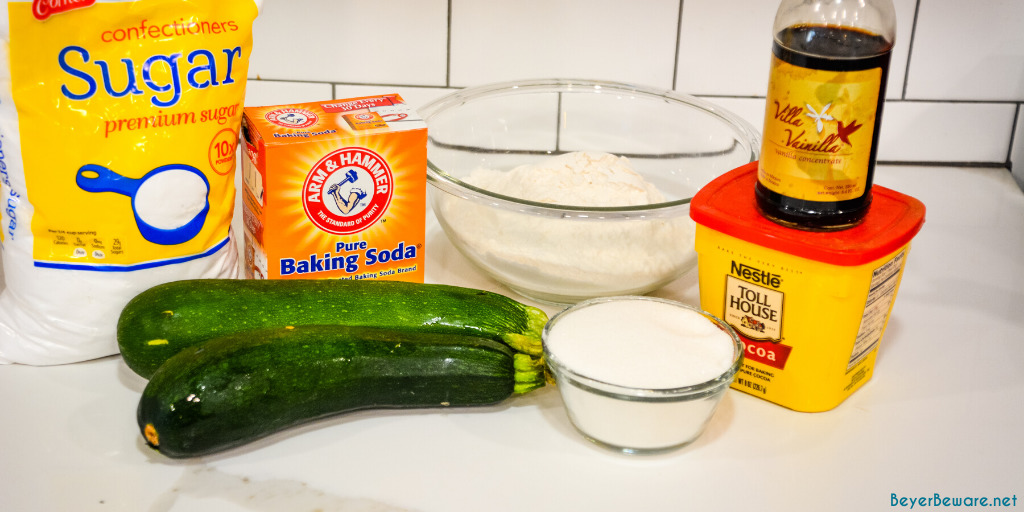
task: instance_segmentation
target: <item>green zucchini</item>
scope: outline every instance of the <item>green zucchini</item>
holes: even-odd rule
[[[201,456],[236,447],[297,425],[328,416],[361,409],[447,407],[490,405],[544,385],[543,365],[531,357],[517,353],[500,342],[474,336],[408,332],[368,327],[321,326],[297,326],[289,328],[272,328],[227,335],[184,350],[167,360],[154,374],[142,394],[137,411],[138,424],[148,444],[172,459]]]
[[[122,311],[117,326],[117,339],[122,356],[128,367],[148,379],[163,362],[183,349],[222,335],[260,328],[294,325],[339,325],[370,326],[424,332],[474,335],[502,342],[518,351],[540,357],[542,353],[540,333],[548,317],[543,311],[492,292],[455,286],[387,281],[291,280],[211,280],[177,281],[155,286],[133,298]]]

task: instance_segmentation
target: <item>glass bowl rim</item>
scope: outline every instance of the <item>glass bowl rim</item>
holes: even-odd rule
[[[430,139],[430,118],[447,110],[477,99],[535,92],[584,93],[628,93],[652,99],[660,99],[670,103],[696,109],[722,121],[739,136],[751,142],[750,161],[756,160],[760,147],[760,135],[749,123],[725,108],[684,93],[624,82],[586,79],[545,78],[532,80],[499,82],[464,88],[436,99],[417,109],[428,127],[428,139]],[[660,217],[688,206],[693,197],[644,205],[608,207],[579,206],[537,202],[497,193],[468,184],[446,172],[430,159],[428,153],[427,164],[427,182],[438,189],[464,199],[473,199],[490,205],[513,210],[528,209],[540,214],[568,215],[578,217],[602,217],[633,214],[647,215]],[[547,152],[551,157],[568,152]]]
[[[588,391],[612,398],[629,401],[658,402],[686,401],[698,399],[714,394],[720,388],[729,386],[743,364],[745,345],[733,327],[720,318],[697,307],[674,300],[656,297],[627,295],[591,298],[563,309],[549,319],[542,331],[542,348],[545,359],[550,369],[555,375],[564,374],[576,385],[580,385]],[[566,365],[557,357],[552,354],[546,342],[549,332],[561,317],[573,311],[601,303],[615,301],[646,301],[662,303],[696,312],[714,323],[732,338],[734,346],[734,356],[732,364],[719,376],[699,383],[671,388],[646,388],[617,384],[580,374]]]

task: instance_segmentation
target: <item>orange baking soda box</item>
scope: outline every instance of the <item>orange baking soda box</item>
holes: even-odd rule
[[[328,278],[339,279],[378,279],[424,282],[426,155],[427,128],[425,122],[396,94],[319,102],[244,108],[242,130],[247,158],[243,160],[243,203],[246,278],[266,279]]]

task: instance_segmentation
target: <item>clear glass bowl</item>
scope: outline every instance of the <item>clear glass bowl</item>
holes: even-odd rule
[[[683,94],[620,83],[579,80],[550,79],[470,87],[434,101],[419,110],[428,124],[428,198],[438,221],[455,247],[483,272],[521,295],[541,302],[571,304],[591,297],[646,294],[676,279],[696,265],[693,222],[688,217],[691,196],[715,177],[757,158],[760,145],[758,133],[745,121],[718,106]],[[610,153],[628,158],[633,169],[665,196],[665,202],[629,207],[592,207],[544,202],[528,197],[513,197],[469,184],[465,180],[476,169],[504,171],[573,151]]]
[[[719,318],[692,306],[674,301],[650,297],[627,296],[597,298],[581,302],[553,316],[542,331],[545,360],[554,379],[572,425],[586,438],[603,447],[629,454],[651,454],[679,449],[693,442],[702,434],[742,364],[743,356],[743,343],[733,328]],[[626,386],[610,382],[606,376],[584,374],[565,353],[551,347],[552,332],[562,320],[585,308],[614,301],[649,301],[695,312],[729,335],[732,345],[732,360],[727,369],[713,378],[683,387],[653,389]],[[606,366],[627,365],[630,358],[638,356],[630,352],[631,341],[626,335],[622,341],[622,360],[608,361]],[[636,318],[613,319],[609,321],[629,323]],[[679,343],[686,343],[688,339],[679,339]],[[680,377],[689,380],[693,375]]]

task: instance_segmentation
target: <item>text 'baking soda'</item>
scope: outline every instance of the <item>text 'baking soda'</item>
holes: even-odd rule
[[[301,104],[244,108],[243,128],[247,157],[243,163],[246,277],[275,279],[284,278],[384,279],[423,282],[426,163],[426,125],[398,94]]]

